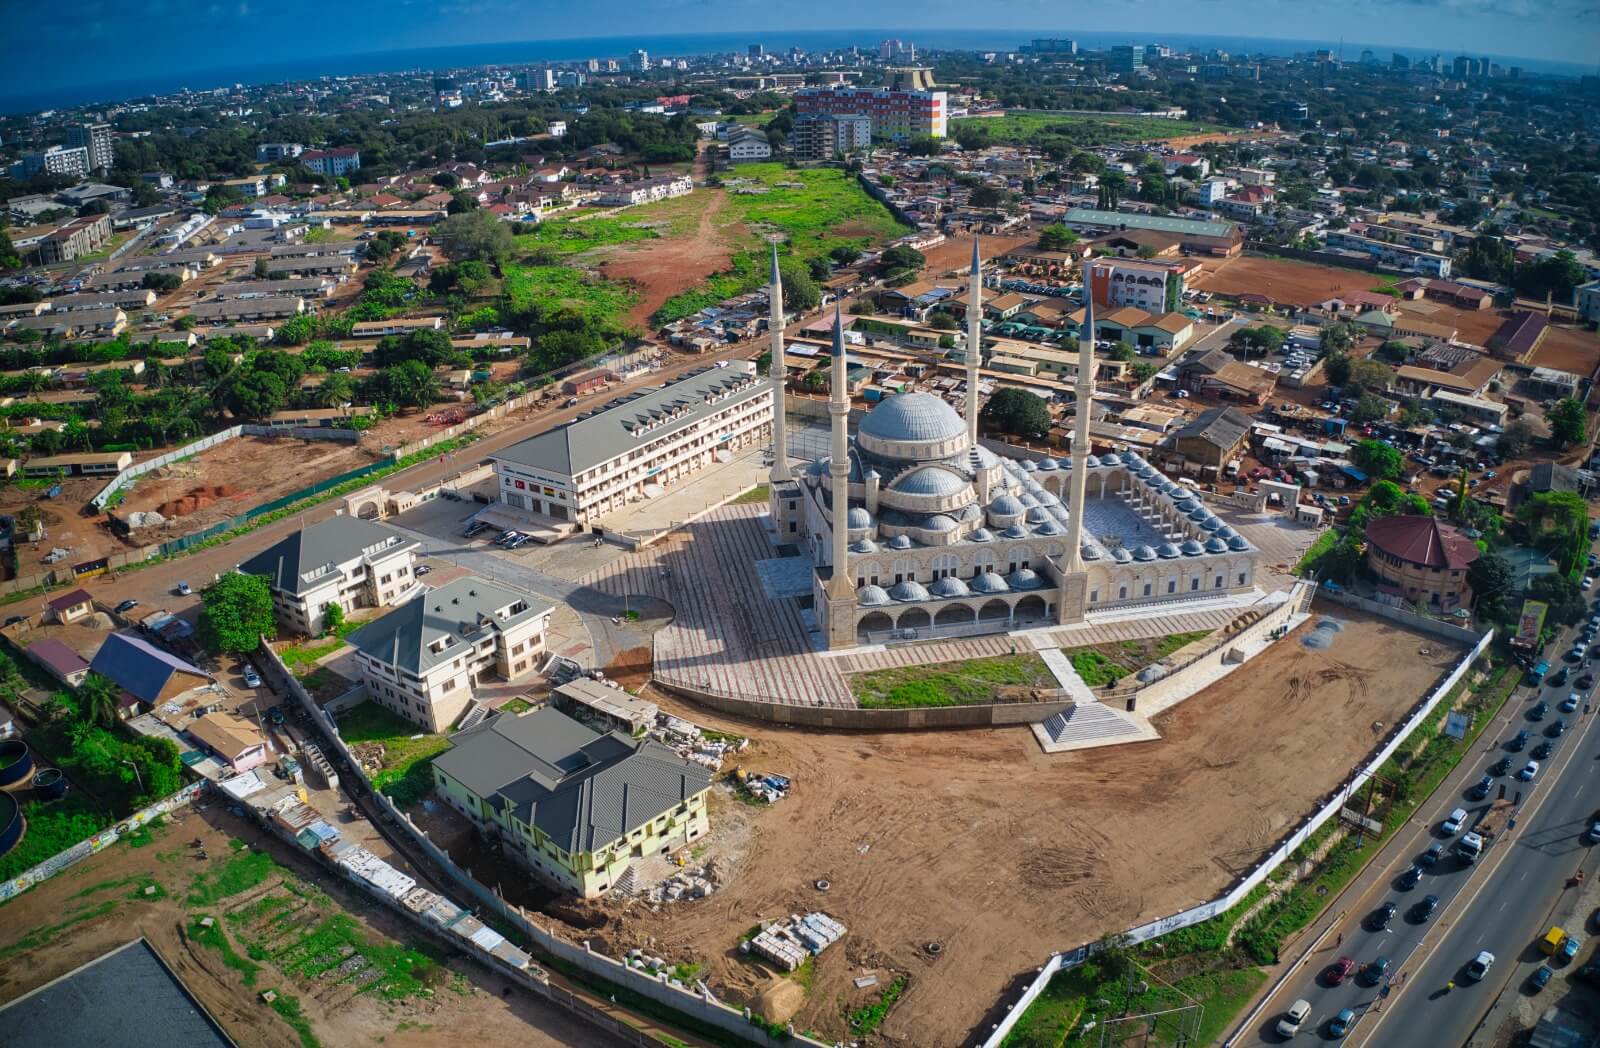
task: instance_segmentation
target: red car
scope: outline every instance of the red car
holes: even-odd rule
[[[1356,967],[1356,963],[1353,958],[1346,956],[1337,959],[1329,968],[1325,974],[1327,984],[1331,986],[1339,985],[1352,974]]]

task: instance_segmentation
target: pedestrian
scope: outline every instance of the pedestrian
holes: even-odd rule
[[[1343,936],[1341,932],[1336,937],[1336,948],[1342,945]]]

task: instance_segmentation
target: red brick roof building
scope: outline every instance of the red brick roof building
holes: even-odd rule
[[[1365,533],[1368,546],[1367,566],[1380,580],[1379,591],[1437,611],[1450,611],[1469,605],[1472,597],[1467,571],[1480,554],[1476,545],[1456,529],[1431,517],[1410,515],[1379,518],[1368,524]]]

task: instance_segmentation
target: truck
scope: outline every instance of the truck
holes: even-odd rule
[[[1455,847],[1456,856],[1467,864],[1475,862],[1484,852],[1497,834],[1504,829],[1514,806],[1507,799],[1495,800],[1473,827],[1458,840]]]
[[[1529,670],[1528,677],[1528,684],[1535,686],[1541,685],[1550,669],[1548,660],[1540,660]]]
[[[1563,928],[1552,925],[1540,940],[1538,945],[1541,952],[1548,956],[1554,955],[1566,940],[1568,936]]]

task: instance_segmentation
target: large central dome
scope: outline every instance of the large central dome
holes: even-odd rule
[[[883,441],[918,443],[954,440],[966,435],[966,425],[957,412],[942,399],[929,393],[913,392],[895,395],[881,403],[867,414],[858,429],[861,434]]]

